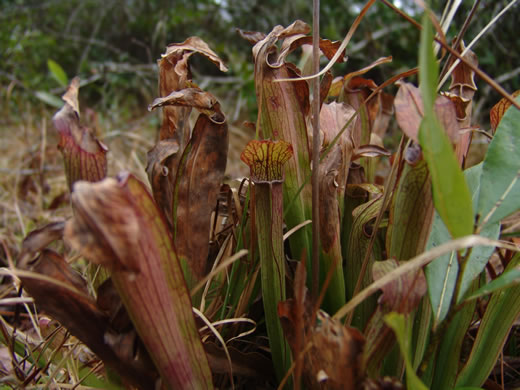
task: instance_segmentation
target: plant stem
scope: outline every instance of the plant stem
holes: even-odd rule
[[[313,301],[316,301],[319,294],[319,255],[320,251],[319,224],[319,163],[320,139],[319,126],[320,98],[319,77],[315,77],[312,81],[313,89],[312,114],[313,134],[312,157],[312,232],[312,293]],[[319,10],[320,4],[319,0],[313,0],[313,74],[319,74],[319,59],[320,55],[319,48]]]

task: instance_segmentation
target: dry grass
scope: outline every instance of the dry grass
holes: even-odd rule
[[[4,115],[0,129],[0,259],[3,272],[0,276],[0,328],[12,335],[13,326],[28,350],[37,350],[36,345],[48,346],[47,356],[58,353],[67,369],[60,373],[58,360],[41,373],[49,383],[59,384],[60,388],[78,382],[89,370],[80,373],[80,366],[71,367],[71,363],[79,357],[92,368],[99,362],[73,338],[63,334],[64,330],[60,330],[63,343],[56,343],[53,331],[58,324],[48,324],[48,319],[39,315],[31,320],[27,314],[27,308],[18,311],[13,304],[6,305],[7,299],[18,297],[20,285],[17,279],[6,275],[16,262],[23,239],[29,232],[50,222],[70,217],[71,211],[62,157],[57,148],[58,136],[52,124],[53,109],[27,109],[27,114],[22,118],[15,118],[11,115]],[[81,106],[84,123],[95,127],[100,140],[108,146],[108,175],[112,176],[122,171],[130,171],[147,184],[146,170],[146,152],[155,144],[157,131],[160,121],[160,113],[143,111],[134,118],[128,118],[121,112],[94,112]],[[36,372],[20,356],[13,358],[12,351],[2,344],[0,351],[0,382],[6,383],[16,387]],[[240,162],[240,154],[244,146],[254,135],[251,130],[245,130],[235,124],[229,124],[230,144],[227,178],[231,179],[248,175],[247,167]],[[66,250],[65,256],[81,273],[86,271],[85,263],[78,260],[70,251]],[[13,374],[15,365],[19,366],[17,378]],[[24,292],[21,298],[30,301]]]

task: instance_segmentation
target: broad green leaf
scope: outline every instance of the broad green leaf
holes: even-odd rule
[[[507,289],[494,292],[489,302],[485,313],[479,326],[479,330],[469,357],[464,367],[457,378],[456,386],[481,386],[486,380],[494,366],[501,351],[512,326],[515,320],[520,313],[520,285],[517,284]],[[520,263],[520,255],[518,252],[513,258],[506,269],[506,272],[515,269]]]
[[[438,72],[438,65],[433,50],[433,37],[431,23],[426,12],[423,16],[423,28],[421,34],[421,39],[419,63],[419,73],[420,85],[424,106],[424,118],[419,129],[419,139],[432,179],[434,205],[453,238],[456,238],[471,234],[473,230],[473,211],[471,205],[471,197],[451,144],[434,111]]]
[[[62,87],[66,87],[68,83],[68,78],[65,72],[61,66],[57,63],[51,59],[47,59],[47,65],[50,72],[53,77]]]
[[[63,104],[62,100],[58,97],[50,93],[43,91],[37,91],[36,90],[35,95],[38,99],[51,106],[57,108],[61,108]]]
[[[459,266],[455,252],[441,257],[426,267],[426,275],[428,283],[428,290],[434,316],[434,324],[437,324],[444,319],[448,312],[450,303],[454,292]],[[482,271],[494,250],[493,247],[480,246],[473,248],[467,263],[461,289],[461,295],[457,300],[458,303],[466,292],[470,284]],[[439,215],[435,213],[433,226],[427,246],[428,250],[451,240],[450,234]],[[468,186],[473,194],[473,202],[476,203],[480,184],[479,179],[482,168],[482,164],[478,164],[464,172]],[[494,239],[498,238],[499,232],[499,224],[494,224],[485,228],[481,233],[482,236]]]
[[[467,301],[476,299],[495,292],[496,291],[511,287],[520,283],[520,268],[516,267],[517,268],[510,269],[504,272],[497,278],[488,283],[469,296],[465,300]]]
[[[408,389],[419,390],[427,390],[427,388],[417,376],[413,368],[413,367],[410,355],[411,343],[411,330],[407,325],[404,315],[393,312],[384,317],[384,320],[389,327],[392,328],[397,338],[401,353],[404,359],[406,368],[406,381]]]
[[[493,139],[490,144],[484,160],[477,211],[480,217],[479,223],[493,224],[520,209],[520,182],[519,178],[520,172],[520,155],[518,151],[520,147],[520,111],[512,105],[503,116],[497,128]],[[520,103],[520,96],[515,100]]]

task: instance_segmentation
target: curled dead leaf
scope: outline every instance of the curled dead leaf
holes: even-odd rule
[[[195,108],[212,119],[216,123],[222,124],[225,120],[224,115],[220,109],[220,105],[218,101],[211,93],[202,91],[198,88],[188,88],[178,91],[174,91],[167,96],[158,98],[156,98],[148,108],[150,111],[159,107],[170,106],[177,106]]]
[[[239,35],[244,39],[248,41],[249,43],[253,45],[257,43],[265,38],[266,34],[261,32],[250,31],[244,30],[237,28],[236,30]]]
[[[226,72],[227,68],[224,63],[218,56],[203,40],[198,37],[190,37],[183,42],[168,45],[166,51],[158,62],[159,66],[159,94],[161,98],[167,97],[173,92],[182,90],[192,86],[191,80],[192,78],[189,66],[189,59],[194,54],[201,54],[218,66],[221,71]],[[177,142],[182,151],[189,140],[190,134],[188,121],[191,110],[190,106],[179,106],[168,106],[163,108],[163,119],[159,136],[160,140],[170,139]]]

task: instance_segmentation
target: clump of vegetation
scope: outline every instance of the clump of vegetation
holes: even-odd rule
[[[517,232],[520,160],[514,150],[520,146],[520,98],[506,93],[479,69],[477,56],[464,45],[461,35],[450,44],[444,38],[445,18],[439,22],[427,7],[422,17],[418,67],[400,73],[379,84],[362,76],[393,60],[384,56],[361,68],[334,78],[330,70],[335,63],[344,61],[350,40],[375,0],[366,2],[342,43],[309,36],[310,26],[299,20],[285,27],[278,25],[268,33],[239,31],[252,46],[257,113],[254,138],[239,152],[249,171],[249,177],[231,181],[226,175],[230,149],[229,123],[219,99],[196,84],[189,64],[195,53],[227,72],[226,63],[199,36],[169,45],[159,61],[159,94],[148,110],[162,108],[162,120],[155,144],[147,151],[146,177],[124,172],[109,178],[108,147],[100,141],[93,114],[81,113],[79,102],[80,79],[74,77],[63,96],[64,106],[53,116],[68,189],[45,206],[47,221],[26,228],[20,250],[4,245],[6,282],[2,304],[16,305],[0,319],[0,338],[9,356],[3,383],[7,387],[148,388],[193,389],[212,388],[451,389],[503,388],[515,382],[515,368],[507,368],[499,380],[492,375],[500,356],[518,356],[515,333],[504,348],[520,310]],[[504,96],[490,111],[492,131],[484,131],[472,122],[477,74]],[[477,133],[491,139],[483,160],[469,167],[469,149]],[[330,61],[318,75],[309,70],[308,46],[317,60],[320,52]],[[385,142],[393,119],[399,129],[400,142]],[[42,188],[44,177],[40,162],[41,183],[24,184],[23,189]],[[49,63],[57,79],[65,80],[57,64]],[[300,68],[291,62],[303,47]],[[388,86],[397,86],[396,96],[383,91]],[[438,93],[447,77],[451,77],[450,87]],[[418,88],[409,81],[418,73]]]

